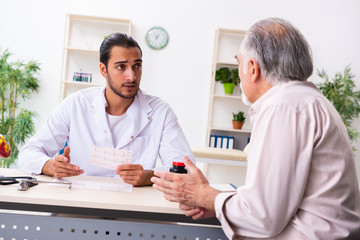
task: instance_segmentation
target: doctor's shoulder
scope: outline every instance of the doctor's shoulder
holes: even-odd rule
[[[77,103],[81,102],[82,103],[92,103],[96,97],[98,97],[103,88],[101,87],[88,87],[90,88],[82,89],[80,90],[69,94],[63,101],[64,104],[69,104],[77,102]]]
[[[142,90],[142,94],[144,98],[149,105],[152,109],[154,111],[163,111],[165,112],[172,111],[172,109],[170,105],[165,101],[158,97],[147,93],[143,91]]]

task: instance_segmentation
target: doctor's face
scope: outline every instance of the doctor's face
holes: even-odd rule
[[[141,79],[142,71],[142,62],[140,49],[136,47],[126,48],[118,46],[114,46],[111,50],[110,57],[106,68],[104,63],[100,63],[100,70],[103,77],[107,79],[107,88],[109,87],[115,94],[123,98],[130,99],[134,98],[138,91]]]

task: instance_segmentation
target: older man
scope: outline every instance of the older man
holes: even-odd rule
[[[191,173],[187,175],[182,175],[165,172],[155,172],[156,177],[151,178],[155,188],[163,192],[168,200],[180,202],[180,208],[185,210],[185,214],[196,219],[216,216],[221,223],[224,231],[230,239],[255,238],[288,239],[360,239],[360,197],[352,149],[346,129],[339,115],[332,105],[319,91],[314,84],[306,81],[313,71],[313,66],[310,47],[301,33],[287,21],[275,18],[270,18],[258,22],[251,27],[241,45],[240,51],[237,55],[244,102],[252,103],[249,112],[253,128],[248,157],[248,167],[245,185],[238,188],[236,192],[220,192],[210,187],[208,182],[201,172],[185,157],[185,165]]]

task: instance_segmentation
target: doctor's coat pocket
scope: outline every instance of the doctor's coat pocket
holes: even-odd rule
[[[155,144],[154,138],[151,136],[139,136],[141,137],[136,137],[130,144],[129,148],[132,152],[132,161],[130,161],[134,164],[139,164],[143,165],[144,169],[151,169],[155,167],[156,162],[158,154],[158,148]]]

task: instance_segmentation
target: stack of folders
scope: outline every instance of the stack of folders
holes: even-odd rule
[[[211,135],[210,138],[210,146],[208,147],[218,148],[229,149],[233,149],[234,147],[234,137],[225,136],[215,135]]]

